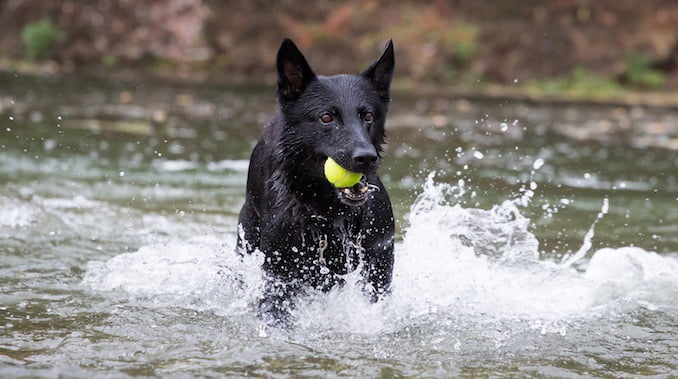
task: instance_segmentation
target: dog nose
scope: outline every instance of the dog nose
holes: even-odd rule
[[[372,148],[373,149],[361,148],[357,148],[353,153],[352,158],[354,162],[358,167],[362,168],[366,168],[373,164],[377,160],[377,156],[376,151]]]

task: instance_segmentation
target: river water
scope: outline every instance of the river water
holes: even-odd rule
[[[300,298],[295,328],[285,331],[266,328],[256,319],[255,308],[261,288],[260,255],[238,260],[233,253],[237,215],[243,202],[248,156],[264,123],[276,107],[271,88],[208,87],[148,82],[105,83],[71,79],[29,78],[3,74],[0,83],[0,377],[385,377],[675,377],[678,372],[678,119],[675,109],[575,104],[537,104],[514,100],[467,100],[445,95],[418,96],[396,92],[388,125],[389,145],[381,174],[394,202],[398,232],[393,294],[385,301],[373,305],[364,300],[353,275],[342,289]]]

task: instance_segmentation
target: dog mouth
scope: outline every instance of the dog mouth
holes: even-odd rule
[[[363,204],[366,200],[371,192],[378,191],[379,187],[368,183],[364,175],[360,181],[351,187],[341,188],[336,189],[338,193],[340,200],[344,203],[351,206],[357,206]]]

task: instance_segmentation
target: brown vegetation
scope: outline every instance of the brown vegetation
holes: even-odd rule
[[[227,81],[235,78],[261,80],[263,75],[271,75],[275,53],[281,38],[291,36],[325,74],[349,69],[359,70],[390,37],[395,41],[398,58],[398,77],[418,82],[431,82],[453,86],[483,82],[510,83],[568,76],[578,67],[594,75],[625,85],[673,90],[678,87],[678,2],[671,0],[527,0],[516,3],[499,0],[477,1],[446,0],[397,2],[382,0],[317,1],[308,3],[289,0],[278,1],[156,0],[135,1],[127,0],[9,0],[0,3],[0,57],[16,60],[26,56],[26,42],[21,33],[33,22],[47,18],[64,34],[44,54],[62,70],[114,70],[130,67],[155,70],[159,67],[170,67],[173,75],[207,74]]]

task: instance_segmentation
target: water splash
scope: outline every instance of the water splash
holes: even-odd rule
[[[136,299],[150,299],[155,304],[179,306],[225,314],[247,310],[249,305],[257,299],[263,288],[260,271],[263,258],[259,253],[240,259],[228,245],[221,244],[216,237],[191,238],[187,241],[143,246],[137,252],[120,254],[105,262],[93,261],[88,263],[87,270],[82,283],[96,291],[115,291]]]
[[[574,255],[570,256],[564,256],[562,260],[564,266],[570,266],[579,261],[589,252],[592,246],[592,240],[594,236],[594,230],[596,225],[609,211],[609,199],[604,197],[602,207],[596,218],[593,222],[586,234],[584,238],[583,244],[580,248]]]
[[[571,258],[558,262],[540,257],[538,241],[529,230],[530,220],[520,213],[519,200],[508,200],[487,210],[461,207],[457,202],[466,190],[463,181],[454,186],[436,182],[431,174],[411,209],[408,227],[401,243],[397,244],[392,296],[382,302],[372,305],[362,297],[359,274],[353,273],[347,276],[347,284],[326,294],[311,294],[299,300],[295,313],[298,329],[321,333],[352,333],[375,334],[395,332],[429,322],[484,329],[489,325],[510,320],[521,328],[526,324],[540,333],[566,333],[570,322],[614,311],[618,307],[675,310],[678,297],[678,260],[633,247],[607,248],[592,253],[586,271],[571,269],[571,263],[583,259],[591,247],[594,222],[580,250]],[[120,254],[106,262],[90,262],[83,283],[95,290],[121,292],[136,298],[148,298],[152,303],[170,304],[227,315],[248,313],[255,320],[255,305],[261,292],[261,255],[246,256],[242,261],[234,254],[231,241],[220,245],[217,236],[189,241],[145,246],[133,253]],[[609,205],[606,201],[596,221],[603,217]]]

